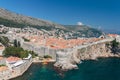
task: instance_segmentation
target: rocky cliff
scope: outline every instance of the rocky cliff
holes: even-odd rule
[[[119,56],[118,54],[114,54],[112,53],[112,49],[110,48],[113,48],[109,45],[108,47],[108,43],[109,43],[113,40],[111,39],[109,40],[105,40],[97,42],[96,42],[86,45],[81,46],[76,48],[69,52],[61,51],[57,53],[57,61],[54,65],[54,66],[59,68],[63,70],[74,69],[72,68],[77,68],[77,64],[79,64],[82,60],[91,59],[97,59],[99,57],[112,57],[114,56],[119,57]]]

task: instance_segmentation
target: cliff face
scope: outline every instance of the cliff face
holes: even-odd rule
[[[97,59],[99,57],[113,57],[114,56],[119,57],[119,55],[117,54],[113,54],[111,50],[111,47],[105,44],[109,43],[107,42],[102,42],[104,43],[100,43],[89,45],[85,47],[74,49],[72,50],[74,51],[66,52],[68,53],[64,52],[60,51],[62,52],[58,52],[57,57],[57,61],[54,65],[54,66],[59,68],[63,70],[74,69],[72,68],[77,68],[77,64],[78,64],[82,61],[80,60],[93,59]]]
[[[87,59],[96,59],[98,57],[103,56],[107,57],[108,55],[109,53],[110,55],[110,51],[111,52],[109,48],[107,48],[105,43],[100,43],[95,45],[94,45],[86,47],[87,48],[78,49],[77,54],[77,56],[80,56],[78,58],[82,60]]]

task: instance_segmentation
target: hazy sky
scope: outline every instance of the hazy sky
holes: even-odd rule
[[[11,11],[26,15],[31,16],[42,19],[47,20],[61,24],[85,24],[90,25],[94,27],[109,28],[113,29],[116,28],[116,29],[120,29],[120,0],[0,0],[0,6],[1,8],[5,8]]]

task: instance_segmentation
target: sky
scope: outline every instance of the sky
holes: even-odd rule
[[[0,8],[4,8],[9,10],[13,12],[19,13],[25,15],[37,18],[50,21],[61,24],[69,25],[73,25],[77,24],[81,25],[83,24],[88,25],[92,27],[108,29],[120,29],[120,0],[0,0]]]

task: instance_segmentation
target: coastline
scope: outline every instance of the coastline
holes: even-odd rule
[[[59,65],[59,62],[58,64],[54,64],[54,67],[58,70],[62,71],[66,71],[74,69],[79,69],[77,65],[82,63],[83,61],[88,60],[96,60],[96,61],[100,58],[114,58],[112,57],[116,58],[120,58],[120,55],[108,54],[110,55],[102,56],[104,55],[100,56],[99,56],[93,59],[94,58],[88,58],[83,60],[79,60],[81,61],[76,63],[76,64],[65,63],[68,65],[66,66],[65,66],[64,69],[61,67],[65,65],[63,63],[60,63],[64,65]],[[66,67],[69,66],[71,67]]]
[[[114,39],[104,39],[106,40],[102,40],[94,43],[90,43],[85,45],[76,46],[71,50],[73,51],[69,51],[69,49],[66,51],[63,50],[59,51],[56,53],[57,57],[56,59],[58,60],[54,60],[50,58],[46,58],[46,59],[44,58],[40,59],[39,57],[33,58],[29,64],[29,59],[28,62],[26,60],[26,64],[28,65],[24,65],[23,63],[25,69],[22,70],[19,66],[20,71],[19,69],[18,73],[16,68],[15,71],[16,72],[15,75],[13,73],[6,76],[7,77],[9,78],[4,78],[0,79],[1,80],[3,79],[6,80],[12,79],[20,76],[24,74],[29,68],[32,63],[41,63],[46,64],[50,62],[57,62],[54,65],[54,67],[59,68],[57,69],[65,71],[73,69],[78,69],[78,66],[76,65],[81,64],[79,63],[83,60],[97,60],[97,58],[102,57],[108,58],[109,57],[120,57],[120,55],[114,54],[112,52],[110,48],[109,47],[108,45],[106,48],[106,43],[110,42]]]
[[[12,76],[14,77],[8,79],[6,80],[11,80],[18,77],[23,75],[29,68],[31,66],[32,62],[31,62],[29,66],[27,66],[27,67],[22,73],[17,75],[18,76]]]
[[[100,57],[106,57],[104,58],[113,57],[120,57],[120,54],[116,53],[118,54],[113,53],[112,50],[113,49],[109,44],[109,46],[105,44],[109,43],[115,39],[112,38],[110,39],[105,39],[94,43],[86,44],[88,45],[79,46],[74,48],[73,51],[65,51],[67,52],[63,51],[59,51],[57,54],[58,58],[57,56],[57,61],[54,65],[54,66],[59,68],[59,69],[63,70],[67,71],[65,70],[77,69],[78,67],[77,63],[78,64],[81,62],[79,61],[86,60],[95,60]],[[119,47],[118,48],[119,50]]]
[[[29,63],[29,67],[28,65],[25,70],[21,73],[16,76],[14,76],[6,80],[11,80],[18,77],[23,75],[29,68],[33,63],[43,63],[44,65],[45,61],[43,60],[37,60],[33,58],[30,64]],[[52,59],[50,60],[48,60],[47,63],[54,62],[56,61]]]
[[[16,76],[13,76],[10,78],[6,80],[11,80],[18,77],[23,75],[29,68],[33,63],[43,63],[44,65],[44,61],[42,60],[34,60],[34,58],[28,67],[27,65],[27,68],[21,73]],[[55,62],[55,60],[54,60],[50,60],[46,63]]]
[[[52,62],[56,62],[56,60],[52,59],[45,59],[41,60],[34,58],[33,59],[32,63],[41,63],[48,62],[46,63]]]
[[[20,76],[21,76],[28,70],[32,63],[44,63],[44,61],[40,60],[38,60],[34,61],[36,60],[32,61],[30,65],[27,67],[25,71],[22,72],[24,73],[22,73],[17,76],[13,77],[9,79],[6,80],[11,80]],[[99,58],[107,58],[111,57],[120,58],[120,56],[118,55],[111,55],[107,56],[100,56],[95,59],[84,59],[87,60],[97,60]],[[65,70],[61,70],[60,68],[56,67],[54,67],[58,70],[65,71],[69,71],[67,69]],[[47,63],[54,62],[55,62],[55,60],[52,60]],[[77,68],[72,68],[75,69],[79,69]],[[79,64],[81,64],[80,62]],[[83,59],[83,61],[84,61],[84,60]]]
[[[42,79],[47,80],[63,80],[61,79],[65,80],[80,80],[78,79],[85,80],[83,79],[90,80],[88,79],[90,78],[86,79],[86,76],[88,76],[92,78],[93,80],[94,78],[95,77],[91,76],[91,74],[96,75],[95,71],[96,73],[96,70],[98,75],[96,79],[96,80],[114,80],[115,75],[114,74],[120,73],[119,70],[120,70],[119,66],[120,68],[120,58],[111,57],[109,58],[99,58],[96,60],[85,60],[81,62],[83,63],[79,64],[78,65],[79,69],[75,69],[67,71],[62,71],[59,69],[54,67],[53,64],[55,63],[49,63],[46,65],[45,65],[41,63],[33,63],[30,67],[22,76],[12,79],[13,80],[38,80]],[[102,75],[100,74],[104,74],[106,77],[106,79],[103,79]],[[114,79],[110,79],[109,76],[111,74],[110,78],[111,77]],[[110,69],[114,69],[114,71],[112,70]],[[114,73],[111,73],[109,72],[113,72]],[[114,66],[111,65],[115,64],[114,65]],[[87,72],[89,71],[90,73]],[[107,73],[104,73],[105,72]],[[74,76],[74,79],[73,78]],[[101,78],[102,76],[102,79]],[[120,80],[120,77],[119,78]]]

